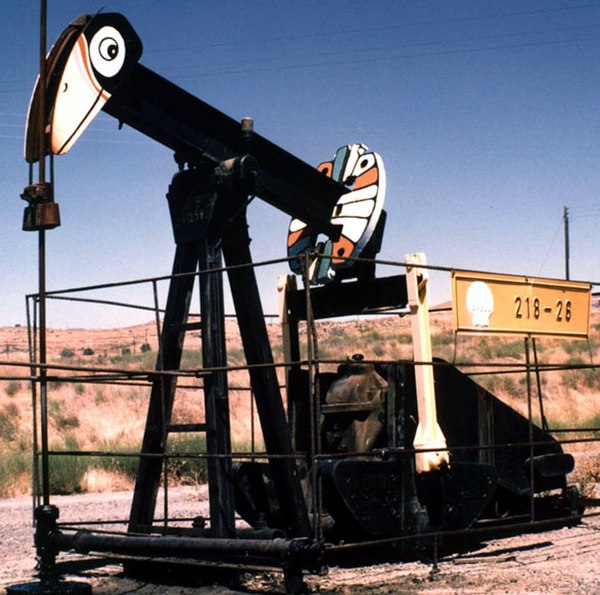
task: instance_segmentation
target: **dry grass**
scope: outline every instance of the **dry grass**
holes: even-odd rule
[[[133,489],[134,482],[131,477],[117,471],[98,468],[88,468],[85,472],[81,481],[81,490],[85,492],[108,492],[129,490]]]
[[[52,371],[48,387],[49,441],[53,448],[66,448],[73,445],[82,450],[139,450],[150,390],[149,383],[125,386],[65,381],[68,370]],[[11,480],[0,488],[0,495],[8,496],[27,491],[30,474],[21,459],[29,457],[32,434],[32,410],[28,368],[15,365],[28,359],[26,328],[0,329],[0,346],[4,346],[0,373],[0,456],[21,457],[10,473]],[[120,329],[91,330],[85,329],[50,330],[48,334],[48,362],[58,365],[153,370],[157,344],[155,326],[150,324]],[[325,321],[317,323],[319,356],[324,359],[345,359],[359,352],[368,360],[399,360],[412,358],[410,319],[390,316],[341,322]],[[545,413],[552,427],[574,427],[600,423],[600,374],[595,370],[546,371],[541,377]],[[522,340],[508,337],[460,337],[455,343],[450,313],[438,313],[431,316],[432,338],[434,356],[457,362],[478,362],[487,361],[522,364],[525,360]],[[238,449],[246,450],[252,440],[261,445],[259,423],[251,401],[246,372],[236,370],[229,373],[232,439]],[[548,339],[538,340],[539,363],[587,363],[598,359],[600,314],[593,313],[590,343]],[[523,413],[527,414],[527,388],[525,374],[493,374],[478,379],[506,403]],[[173,415],[176,423],[202,422],[204,416],[204,401],[200,381],[186,379],[177,393]],[[82,473],[78,489],[93,491],[120,489],[131,485],[131,477],[121,469],[93,467]],[[244,364],[239,331],[234,323],[227,321],[227,342],[230,365]],[[197,333],[187,333],[184,360],[188,366],[197,366],[200,341]],[[279,325],[272,324],[269,329],[276,356],[281,358]],[[592,457],[583,466],[590,477],[600,467],[600,457]],[[142,344],[148,344],[152,350],[142,352]],[[540,417],[535,397],[534,415]],[[283,372],[279,370],[280,380],[283,384]]]

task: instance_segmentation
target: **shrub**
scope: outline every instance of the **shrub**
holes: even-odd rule
[[[13,396],[17,393],[18,393],[21,388],[21,386],[20,382],[16,381],[9,381],[5,387],[5,393],[9,396]]]
[[[11,418],[15,418],[19,417],[20,414],[18,406],[13,402],[9,402],[5,407],[5,411]]]
[[[91,348],[88,347],[83,350],[83,355],[86,356],[90,356],[94,355],[95,351]]]
[[[31,485],[31,455],[24,451],[14,451],[0,454],[0,497],[9,497],[14,495],[15,486],[20,478],[27,477],[27,484]]]
[[[182,351],[181,366],[180,364],[181,369],[196,369],[202,367],[202,357],[200,351],[186,349]]]
[[[486,338],[484,338],[479,342],[478,351],[479,357],[481,360],[488,361],[493,359],[493,351],[491,346]]]
[[[397,339],[400,344],[411,344],[412,342],[412,335],[409,333],[402,333],[396,336]],[[439,335],[435,335],[433,336],[437,336]]]
[[[373,351],[374,355],[378,357],[382,357],[385,354],[386,350],[385,344],[380,343],[376,343],[373,347]]]
[[[332,359],[336,357],[336,353],[329,348],[329,347],[325,345],[321,345],[319,346],[318,355],[319,359]]]
[[[501,375],[501,390],[508,394],[512,394],[513,395],[520,392],[518,389],[513,375],[507,374]]]
[[[70,359],[74,357],[76,352],[72,349],[68,348],[64,348],[61,352],[61,358],[66,359]]]
[[[520,341],[513,341],[509,342],[500,342],[496,347],[495,351],[498,358],[504,358],[519,359],[524,356],[524,344]]]
[[[78,418],[76,416],[67,414],[63,411],[64,403],[61,399],[50,399],[48,405],[48,414],[55,422],[58,429],[62,430],[73,429],[79,427],[80,423]]]
[[[5,409],[0,412],[0,440],[8,442],[12,442],[16,436],[18,431],[18,424],[16,420],[15,421],[15,416],[10,414],[10,412]]]
[[[140,349],[141,352],[144,353],[152,351],[151,345],[147,342],[145,342],[141,344]]]
[[[190,483],[201,483],[206,482],[208,478],[207,469],[207,461],[203,458],[187,458],[183,457],[173,458],[169,460],[168,466],[169,476],[173,479],[179,482]],[[206,452],[206,443],[204,435],[197,437],[178,437],[172,440],[167,452],[180,454],[201,453]]]
[[[370,330],[372,331],[362,333],[361,340],[368,343],[375,342],[379,342],[384,340],[384,336],[380,332],[376,330]]]
[[[57,454],[49,457],[49,480],[51,493],[63,495],[70,494],[81,491],[81,482],[89,464],[84,457],[75,455]],[[67,438],[65,447],[54,447],[50,449],[57,452],[66,451],[75,451],[79,448],[75,438]]]
[[[497,391],[497,388],[499,380],[499,376],[495,374],[491,374],[489,375],[482,376],[475,380],[479,384],[488,391],[493,394]]]
[[[102,389],[98,389],[95,394],[94,399],[95,404],[98,405],[103,403],[107,401],[107,397]]]
[[[346,344],[348,340],[346,337],[339,335],[334,335],[336,336],[331,336],[326,338],[320,343],[326,343],[335,346],[345,345]]]
[[[433,346],[446,346],[454,343],[454,336],[449,333],[443,333],[437,334],[432,335],[431,340]]]
[[[563,385],[570,389],[579,390],[583,388],[594,390],[600,389],[600,374],[596,368],[577,368],[564,371],[561,378]],[[579,365],[584,364],[584,361],[578,356],[572,356],[567,363],[569,365]]]
[[[589,353],[590,348],[591,346],[589,342],[585,340],[575,340],[569,341],[565,340],[561,342],[562,349],[569,355],[581,353]]]

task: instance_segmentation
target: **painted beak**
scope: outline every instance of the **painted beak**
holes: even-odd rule
[[[54,44],[46,60],[46,85],[44,129],[46,136],[46,154],[64,154],[69,150],[137,63],[142,53],[141,41],[127,20],[121,14],[109,13],[92,16],[84,14],[71,23]],[[30,102],[25,139],[25,159],[32,164],[39,159],[40,117],[39,111],[40,97],[39,76]]]
[[[93,73],[89,57],[89,50],[84,34],[80,34],[68,59],[57,88],[51,122],[50,149],[52,153],[60,155],[67,152],[99,112],[110,97],[110,93],[103,89]]]

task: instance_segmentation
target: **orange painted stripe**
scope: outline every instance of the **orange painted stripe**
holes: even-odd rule
[[[331,162],[323,162],[317,166],[317,170],[320,172],[325,173],[328,177],[332,177],[333,167],[333,163]]]
[[[344,260],[339,258],[335,258],[335,256],[342,256],[347,257],[351,256],[355,246],[355,244],[345,236],[341,235],[339,240],[333,244],[333,249],[332,262],[337,264],[338,263],[344,262]]]
[[[296,243],[300,238],[303,235],[304,229],[302,229],[295,232],[290,233],[288,236],[288,247],[290,247]]]
[[[86,74],[90,82],[94,88],[104,101],[108,101],[110,97],[99,84],[90,68],[90,62],[89,58],[87,45],[83,34],[81,34],[77,42],[78,47],[82,57],[82,61],[86,70]]]
[[[361,175],[356,178],[353,188],[354,190],[368,186],[377,182],[378,180],[378,167],[374,166]]]

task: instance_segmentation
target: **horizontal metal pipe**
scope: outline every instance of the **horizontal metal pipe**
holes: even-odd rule
[[[579,523],[581,519],[599,515],[593,514],[574,515],[536,521],[530,520],[523,522],[510,523],[488,527],[474,527],[463,529],[424,532],[358,542],[326,546],[326,553],[333,554],[392,545],[402,542],[414,540],[442,537],[460,537],[472,535],[482,536],[486,535],[495,535],[501,533],[516,533],[535,529],[539,530]]]
[[[281,530],[268,527],[257,529],[249,527],[247,528],[243,528],[237,529],[237,534],[240,539],[269,539],[284,538],[284,532]]]
[[[257,529],[250,527],[236,528],[236,535],[238,539],[265,540],[272,540],[277,538],[284,539],[286,535],[282,530],[268,527]],[[72,531],[86,531],[82,527],[114,525],[118,524],[125,525],[129,524],[129,519],[109,519],[111,520],[69,522],[64,524],[58,523],[59,530]],[[156,525],[150,529],[153,534],[186,536],[184,532],[176,533],[177,529],[160,527],[158,524],[166,520],[158,517],[155,521]],[[95,534],[116,535],[123,535],[114,531],[109,531],[94,529]],[[171,521],[185,521],[192,522],[195,518],[179,518],[169,519]]]
[[[286,566],[291,563],[300,564],[307,568],[318,567],[323,550],[322,544],[302,539],[289,540],[280,538],[268,539],[234,539],[130,535],[111,535],[94,533],[84,530],[71,534],[67,534],[60,531],[51,532],[47,537],[48,544],[61,551],[74,551],[81,554],[87,554],[91,552],[149,556],[166,556],[213,560],[218,559],[225,559],[230,561],[269,564],[277,566]]]

